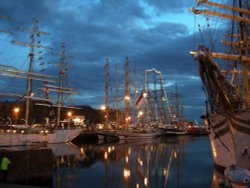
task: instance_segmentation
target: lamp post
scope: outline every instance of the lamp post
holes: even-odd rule
[[[18,119],[18,115],[20,111],[20,108],[16,107],[13,109],[15,118],[15,122],[17,125]]]
[[[100,110],[104,112],[104,118],[105,126],[107,126],[108,122],[108,116],[107,109],[105,105],[102,105],[100,109],[102,109]]]
[[[70,126],[72,118],[73,113],[71,112],[73,111],[68,111],[67,114],[69,120],[68,124],[68,128]]]
[[[70,119],[72,116],[72,112],[70,110],[67,114]]]
[[[71,121],[73,113],[71,112],[73,111],[68,111],[67,114],[69,120]]]
[[[129,106],[130,100],[130,96],[129,95],[125,95],[124,98],[124,106],[125,110],[124,108],[125,121],[125,125],[127,129],[129,124],[130,123],[131,117],[129,116],[130,112],[130,107]]]

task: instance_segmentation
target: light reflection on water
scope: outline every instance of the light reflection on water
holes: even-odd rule
[[[213,182],[214,169],[209,140],[207,137],[178,136],[180,137],[161,138],[150,140],[140,140],[125,142],[116,142],[89,144],[80,145],[72,150],[73,155],[57,155],[56,166],[53,173],[53,187],[100,187],[109,188],[118,187],[149,188],[154,187],[158,188],[167,187],[195,187],[218,187],[218,182]],[[214,181],[218,181],[217,176],[214,176]]]

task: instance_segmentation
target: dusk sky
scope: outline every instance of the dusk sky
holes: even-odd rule
[[[65,43],[65,49],[68,56],[67,63],[73,67],[68,70],[69,79],[72,87],[77,89],[81,94],[73,96],[73,105],[88,105],[94,108],[99,108],[104,103],[105,95],[105,62],[108,57],[110,64],[110,96],[114,92],[115,72],[115,64],[118,64],[119,72],[119,87],[123,88],[123,68],[126,56],[129,60],[131,73],[135,62],[137,69],[138,87],[142,88],[144,70],[155,68],[162,72],[167,94],[171,95],[174,91],[175,84],[178,84],[179,93],[182,97],[185,114],[189,120],[199,120],[200,115],[204,114],[204,103],[205,99],[197,69],[197,63],[188,52],[197,48],[201,39],[196,25],[203,23],[204,17],[194,15],[189,9],[196,6],[195,0],[159,0],[155,1],[151,0],[0,0],[0,16],[10,16],[10,20],[0,19],[0,29],[10,31],[14,34],[0,33],[1,47],[0,45],[1,64],[13,66],[19,69],[27,70],[29,48],[11,43],[11,41],[20,41],[30,43],[29,35],[31,34],[16,27],[31,29],[33,16],[39,20],[39,30],[50,33],[50,35],[41,35],[41,44],[53,48],[53,50],[43,50],[43,62],[55,61],[57,57],[52,54],[59,54],[61,41]],[[20,83],[2,79],[0,83],[0,91],[2,92],[7,89],[18,88]],[[49,65],[45,67],[49,73],[55,71],[55,67]]]

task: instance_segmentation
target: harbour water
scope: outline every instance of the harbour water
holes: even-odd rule
[[[190,187],[195,188],[218,187],[219,174],[214,168],[209,139],[207,136],[181,136],[177,137],[163,137],[150,140],[136,140],[127,142],[123,141],[99,141],[79,143],[77,145],[69,144],[52,145],[48,148],[51,153],[46,149],[44,153],[46,157],[42,156],[41,149],[37,149],[40,151],[40,160],[37,155],[34,162],[43,165],[33,165],[39,169],[31,168],[34,171],[38,171],[42,172],[40,178],[33,178],[31,172],[30,179],[28,173],[26,173],[26,178],[24,182],[18,181],[13,177],[14,171],[13,169],[17,160],[16,158],[12,164],[9,178],[13,183],[38,185],[42,185],[46,187],[60,188],[97,187],[109,188],[124,187],[128,188],[151,187],[160,188],[164,187],[175,188]],[[48,160],[52,157],[53,163],[42,164],[43,158]],[[31,152],[25,151],[30,160],[32,157]],[[36,148],[30,149],[36,152]],[[32,161],[28,165],[33,166]],[[41,170],[42,166],[46,170]]]

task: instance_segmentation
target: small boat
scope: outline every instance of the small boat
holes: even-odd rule
[[[233,188],[245,188],[250,187],[250,171],[248,170],[235,165],[233,165],[225,169],[224,173],[225,177],[229,182]]]
[[[111,140],[119,138],[118,137],[115,130],[111,129],[105,129],[101,130],[96,130],[95,133],[97,134],[98,140],[107,140],[105,141]]]
[[[165,135],[173,135],[171,136],[186,135],[187,133],[188,132],[184,129],[175,125],[167,125],[165,126],[160,128],[160,129],[164,134]]]
[[[187,134],[192,135],[208,135],[210,132],[207,128],[206,126],[196,124],[194,125],[189,125],[187,128]]]
[[[160,131],[152,128],[144,128],[140,129],[132,129],[120,130],[116,130],[116,134],[118,135],[119,139],[120,140],[124,140],[141,139],[149,139],[154,138],[160,135],[161,133]]]

